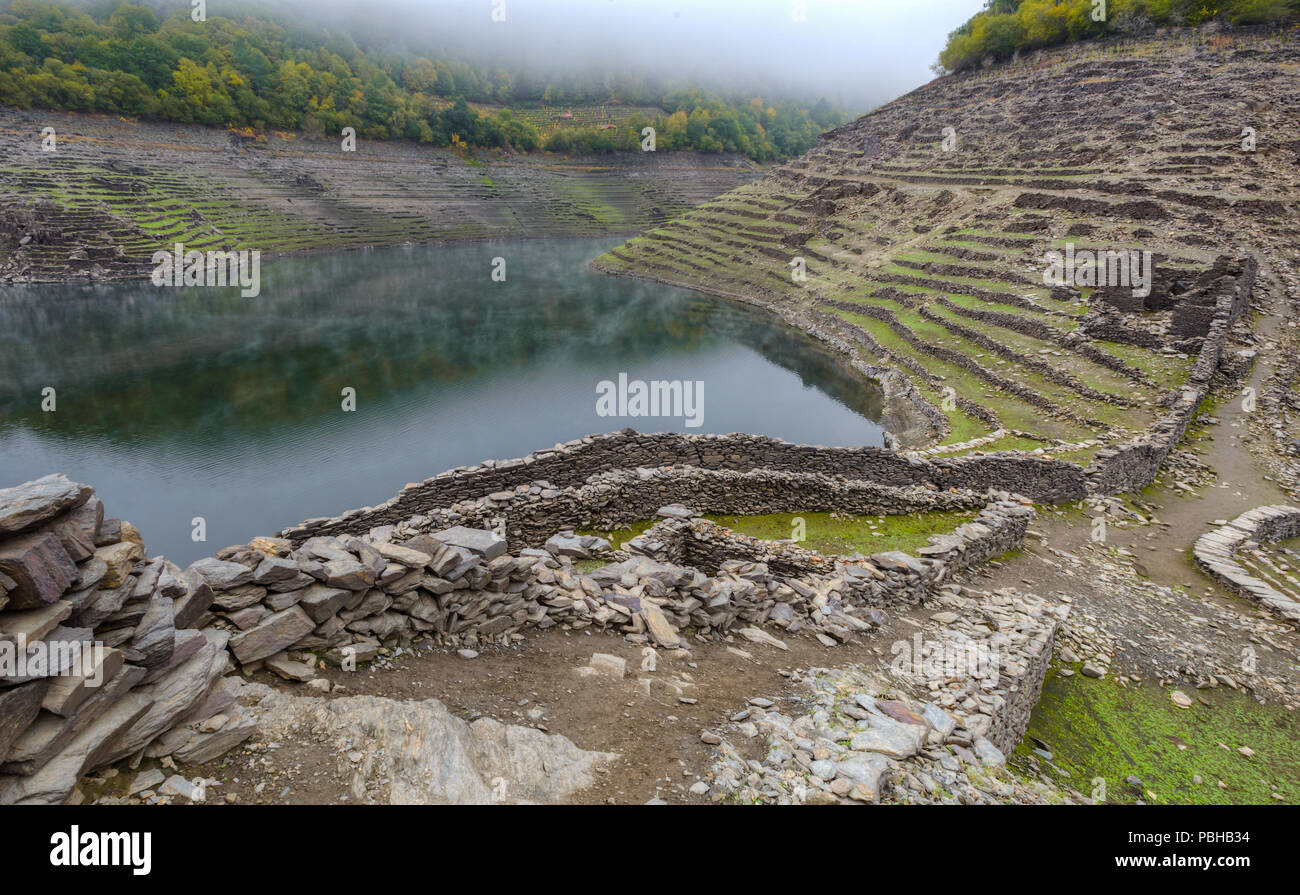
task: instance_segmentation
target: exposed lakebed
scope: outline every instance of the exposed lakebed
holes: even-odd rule
[[[263,264],[261,296],[242,299],[234,289],[159,289],[146,282],[13,288],[0,292],[0,487],[59,471],[95,486],[109,508],[141,529],[150,550],[182,563],[303,520],[385,500],[411,481],[488,458],[516,457],[575,437],[632,426],[643,431],[748,432],[825,445],[880,445],[880,392],[873,383],[848,371],[823,346],[767,314],[688,291],[590,272],[585,264],[617,240],[566,240],[479,243],[286,258]],[[597,384],[627,379],[703,382],[702,426],[690,428],[678,417],[603,417],[597,414]],[[206,520],[207,542],[190,539],[195,516]],[[493,258],[505,258],[506,282],[492,281]],[[55,389],[56,411],[42,411],[43,389]],[[345,388],[356,389],[356,412],[343,411]]]

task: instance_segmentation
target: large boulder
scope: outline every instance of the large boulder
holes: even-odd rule
[[[241,701],[249,702],[256,693],[262,698],[250,711],[259,719],[261,735],[272,740],[287,738],[290,730],[309,730],[326,741],[327,753],[337,756],[338,771],[350,778],[351,794],[356,801],[371,804],[471,804],[560,802],[593,783],[594,769],[617,756],[581,750],[565,737],[482,718],[470,724],[454,716],[438,700],[402,701],[370,696],[325,699],[297,697],[257,684],[246,685],[241,691]]]

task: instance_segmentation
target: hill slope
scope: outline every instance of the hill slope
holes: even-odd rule
[[[904,443],[939,442],[961,449],[1042,448],[1086,466],[1110,460],[1113,447],[1155,435],[1180,435],[1220,358],[1203,357],[1219,298],[1236,290],[1237,304],[1225,303],[1221,331],[1242,313],[1258,271],[1257,299],[1282,281],[1275,268],[1293,263],[1300,189],[1300,124],[1287,109],[1300,84],[1300,49],[1284,35],[1214,35],[1188,30],[1168,39],[1074,46],[975,74],[943,78],[830,133],[807,155],[624,245],[595,262],[608,272],[650,277],[769,306],[791,321],[851,349],[858,367],[881,377],[893,395],[923,409],[930,430],[902,432]],[[1153,253],[1151,294],[1139,298],[1129,286],[1045,285],[1046,251]],[[1112,469],[1102,490],[1125,490]],[[1253,129],[1255,151],[1243,149],[1245,128]]]
[[[468,161],[447,150],[401,142],[362,141],[356,152],[342,152],[339,142],[279,132],[262,141],[199,125],[151,124],[91,116],[0,110],[0,282],[148,276],[153,253],[179,242],[196,251],[254,249],[269,255],[303,251],[466,239],[587,236],[638,232],[756,176],[753,164],[735,155],[685,152],[623,153],[593,157],[523,154]],[[56,152],[42,152],[40,133],[49,126],[57,133]]]

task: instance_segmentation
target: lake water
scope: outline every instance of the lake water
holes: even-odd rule
[[[632,426],[643,431],[748,432],[825,445],[881,445],[880,393],[873,383],[847,372],[814,341],[766,314],[691,292],[590,272],[586,263],[618,239],[483,243],[318,255],[262,263],[262,295],[244,300],[235,290],[158,288],[146,283],[0,289],[0,488],[56,471],[96,487],[110,515],[129,520],[141,530],[150,555],[162,554],[181,564],[303,520],[385,501],[404,486],[452,467],[519,456],[580,436]],[[597,414],[597,385],[622,373],[630,379],[704,382],[702,426],[688,429],[683,418],[609,418]],[[206,543],[191,540],[191,520],[206,520]],[[493,258],[505,258],[506,282],[492,281]],[[40,408],[45,388],[55,389],[55,412]],[[343,411],[343,389],[355,389],[356,411]]]

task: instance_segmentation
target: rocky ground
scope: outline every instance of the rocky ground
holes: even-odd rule
[[[565,800],[586,803],[641,803],[657,797],[673,802],[704,802],[707,798],[689,790],[708,775],[714,749],[700,739],[701,732],[746,703],[753,689],[782,693],[794,666],[839,661],[839,656],[875,657],[870,646],[827,648],[808,634],[785,638],[786,650],[744,642],[693,645],[690,658],[659,657],[654,672],[642,670],[644,646],[604,632],[536,632],[513,648],[487,647],[465,653],[412,648],[355,672],[321,668],[319,682],[309,688],[265,672],[254,675],[255,684],[273,688],[282,695],[268,714],[280,714],[285,700],[311,694],[326,700],[376,696],[403,705],[412,700],[436,699],[466,724],[485,717],[565,737],[583,749],[615,755],[592,769],[592,785],[567,795]],[[276,719],[241,750],[209,764],[182,769],[184,778],[217,781],[207,802],[321,804],[355,801],[353,782],[358,773],[357,743],[341,744],[334,731],[290,726]],[[100,790],[105,798],[121,797],[130,775],[124,770],[105,779]],[[616,658],[595,661],[598,673],[584,673],[596,655]],[[162,765],[146,759],[144,770]]]
[[[82,789],[85,798],[148,803],[478,801],[877,803],[1300,802],[1298,629],[1201,573],[1190,558],[1194,541],[1217,524],[1257,506],[1297,501],[1296,301],[1295,120],[1285,114],[1297,65],[1294,45],[1223,38],[1110,48],[1076,47],[969,77],[941,81],[841,130],[812,154],[601,259],[605,270],[653,277],[772,306],[791,320],[826,324],[866,368],[894,368],[894,390],[926,410],[911,422],[960,454],[1007,448],[1047,452],[1083,464],[1150,425],[1188,380],[1199,343],[1179,327],[1194,325],[1205,273],[1258,264],[1251,309],[1233,325],[1225,357],[1186,436],[1145,489],[1039,510],[1023,548],[955,576],[918,603],[888,611],[871,630],[832,646],[809,631],[746,638],[734,630],[648,654],[640,632],[532,629],[507,646],[388,648],[361,670],[319,667],[307,682],[253,667],[235,702],[260,724],[256,735],[225,757],[190,766],[150,758],[97,773]],[[1033,259],[1073,238],[1086,245],[1145,245],[1171,269],[1154,305],[1119,310],[1113,296],[1038,288]],[[985,686],[969,674],[909,674],[892,660],[916,635],[959,643],[986,640],[1011,654],[1004,686]],[[997,726],[1032,710],[1026,740],[1014,743]],[[938,149],[943,127],[952,123],[968,153]],[[1257,129],[1264,152],[1242,153],[1240,127]],[[799,286],[786,268],[796,254],[809,264],[810,280]],[[1041,703],[1036,682],[1038,661],[1050,665]],[[463,773],[443,774],[431,759],[435,751]],[[1094,126],[1084,135],[1054,125],[1085,120]]]
[[[977,75],[942,78],[826,135],[814,151],[596,259],[598,269],[664,281],[763,305],[840,347],[859,368],[883,379],[890,395],[904,396],[929,418],[927,438],[962,451],[1041,448],[1085,466],[1148,427],[1171,404],[1170,391],[1188,385],[1209,308],[1194,281],[1242,263],[1260,265],[1260,288],[1280,295],[1294,288],[1296,157],[1300,134],[1284,110],[1296,59],[1294,42],[1281,37],[1211,36],[1192,31],[1173,38],[1048,50]],[[1065,285],[1045,283],[1046,252],[1150,251],[1154,271],[1147,296],[1077,277]],[[911,446],[915,432],[899,431],[900,441]]]
[[[1013,756],[958,730],[905,756],[853,751],[852,737],[893,700],[923,715],[941,710],[942,692],[892,673],[893,645],[908,642],[918,630],[964,621],[970,607],[948,608],[945,598],[1031,591],[1066,609],[1055,639],[1051,672],[1068,687],[1080,679],[1123,690],[1146,689],[1191,715],[1216,711],[1207,691],[1225,690],[1292,713],[1300,703],[1297,631],[1222,589],[1196,569],[1187,556],[1199,526],[1173,526],[1167,520],[1189,512],[1208,524],[1224,497],[1250,504],[1258,495],[1220,479],[1214,464],[1221,450],[1235,457],[1232,408],[1225,404],[1204,419],[1166,467],[1159,484],[1140,496],[1092,499],[1081,506],[1041,508],[1023,549],[958,577],[951,588],[913,610],[890,612],[874,634],[832,647],[804,632],[754,644],[734,634],[718,642],[684,642],[684,651],[658,652],[650,665],[640,638],[595,631],[533,631],[509,647],[485,645],[457,652],[421,646],[391,652],[355,671],[323,666],[308,685],[262,670],[239,697],[262,722],[257,735],[237,751],[204,765],[177,768],[148,758],[136,769],[111,769],[85,787],[89,798],[159,803],[189,800],[180,782],[205,780],[205,803],[318,803],[439,799],[463,783],[416,786],[425,767],[402,734],[379,734],[353,712],[422,717],[427,710],[460,731],[485,718],[555,739],[554,764],[570,782],[558,789],[532,789],[527,762],[513,764],[523,788],[489,800],[559,800],[592,803],[682,802],[1085,803],[1098,800],[1085,780],[1064,780],[1052,773],[1049,749]],[[1295,800],[1295,779],[1277,779],[1273,799]],[[1097,540],[1098,518],[1106,519],[1104,540]],[[1296,736],[1294,714],[1280,722]]]

